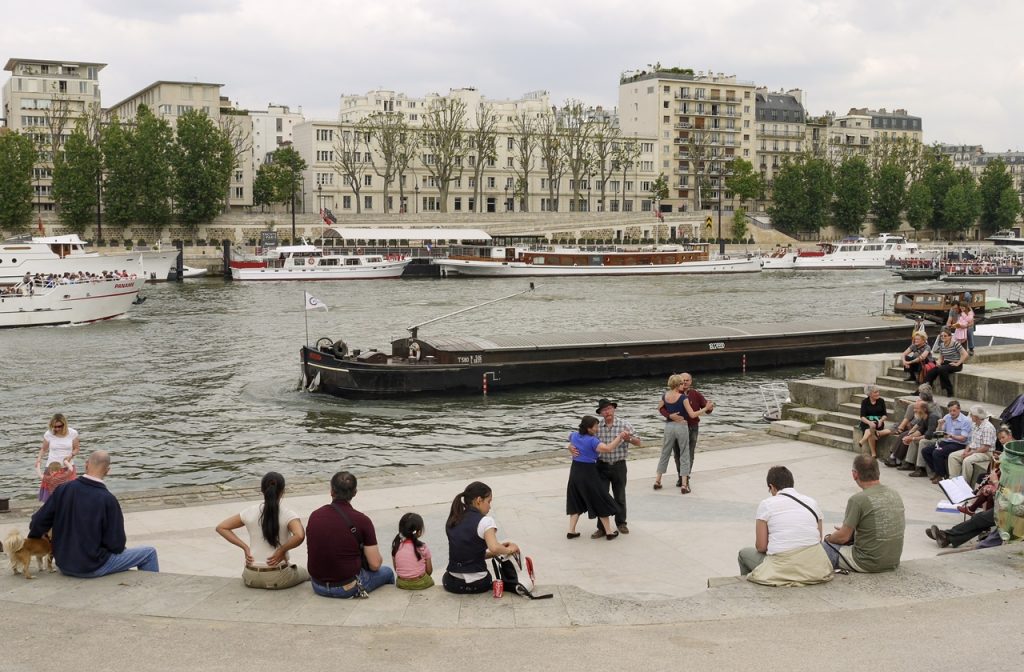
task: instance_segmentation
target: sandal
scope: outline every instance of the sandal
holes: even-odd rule
[[[654,490],[659,490],[663,488],[662,484],[660,482],[656,482],[652,485]]]
[[[681,486],[681,494],[690,494],[691,492],[690,486],[688,482],[686,485]]]

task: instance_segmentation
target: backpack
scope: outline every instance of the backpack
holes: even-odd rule
[[[492,558],[492,566],[495,579],[503,581],[505,590],[532,599],[547,599],[552,598],[553,594],[536,595],[532,593],[536,585],[532,558],[525,557],[525,569],[522,554],[517,552],[511,555]]]

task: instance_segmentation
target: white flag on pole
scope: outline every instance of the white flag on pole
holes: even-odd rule
[[[308,292],[304,292],[305,298],[305,306],[306,310],[313,310],[322,309],[326,311],[328,310],[328,306]]]

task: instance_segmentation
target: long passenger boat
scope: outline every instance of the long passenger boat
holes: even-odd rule
[[[269,250],[252,259],[232,259],[229,265],[231,275],[234,280],[264,281],[269,280],[301,280],[306,281],[329,280],[350,280],[399,278],[411,260],[403,258],[388,258],[379,254],[326,254],[322,247],[305,243],[300,245],[282,246]]]
[[[139,292],[145,282],[143,277],[133,276],[128,278],[97,279],[76,281],[69,284],[58,284],[39,282],[20,283],[8,286],[0,286],[0,328],[83,324],[107,320],[126,314],[138,299]]]
[[[488,337],[435,336],[420,338],[416,327],[411,327],[409,336],[392,341],[391,352],[350,350],[345,342],[322,338],[314,346],[304,345],[300,353],[307,388],[342,397],[386,397],[412,394],[496,390],[525,385],[596,381],[620,378],[659,376],[681,371],[698,372],[736,370],[818,364],[830,356],[902,351],[909,342],[912,324],[902,317],[867,317],[772,324],[759,324],[538,335],[507,334]]]
[[[480,247],[457,250],[446,259],[434,259],[433,264],[440,266],[443,275],[455,275],[501,277],[644,275],[661,274],[755,273],[761,271],[761,259],[755,256],[724,257],[712,258],[707,243],[692,243],[685,246],[677,245],[632,249],[613,246],[596,246],[590,250],[576,247],[542,246],[523,247],[511,246]]]
[[[906,241],[902,236],[884,234],[876,239],[853,238],[834,243],[820,243],[822,253],[810,254],[797,251],[765,258],[764,270],[820,270],[885,268],[887,264],[920,256],[922,252],[916,243]]]

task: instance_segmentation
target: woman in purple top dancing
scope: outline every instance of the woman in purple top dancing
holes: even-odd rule
[[[575,539],[581,535],[575,530],[581,513],[589,513],[590,518],[599,518],[606,532],[612,529],[611,522],[619,507],[600,478],[597,468],[598,453],[611,452],[624,440],[628,439],[628,432],[622,432],[608,444],[601,442],[596,435],[600,421],[594,416],[584,416],[577,430],[570,434],[568,448],[573,456],[567,488],[566,509],[569,520],[568,539]],[[606,534],[606,539],[611,540],[619,536],[618,530]]]

